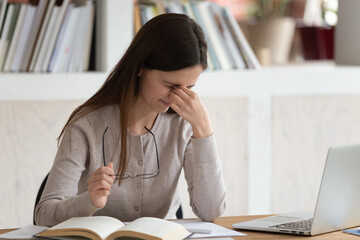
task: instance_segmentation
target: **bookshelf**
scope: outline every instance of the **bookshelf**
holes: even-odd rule
[[[96,53],[97,58],[96,63],[96,69],[99,71],[109,72],[119,60],[126,50],[133,37],[133,0],[123,0],[119,1],[113,0],[96,0],[96,10],[98,25],[96,35],[96,40],[97,44]]]
[[[354,127],[360,118],[357,113],[360,90],[360,82],[354,77],[360,75],[360,67],[339,67],[330,62],[320,62],[301,65],[279,66],[264,68],[258,71],[250,70],[222,71],[207,71],[202,74],[194,90],[203,98],[213,120],[217,138],[219,153],[222,158],[226,186],[228,190],[227,209],[224,215],[261,214],[293,210],[293,205],[280,199],[287,199],[273,190],[289,186],[285,183],[280,184],[276,165],[286,163],[286,156],[279,157],[285,149],[293,150],[296,160],[297,154],[315,161],[322,159],[313,169],[304,169],[309,172],[306,176],[310,179],[321,170],[321,164],[325,157],[328,139],[335,139],[338,143],[360,140],[355,136],[340,136],[339,132],[325,140],[317,137],[319,149],[305,148],[310,153],[302,155],[302,143],[290,142],[281,146],[279,139],[283,133],[276,123],[286,125],[288,120],[295,125],[291,134],[305,142],[306,138],[301,132],[305,127],[296,125],[298,115],[283,116],[278,106],[290,102],[287,111],[292,107],[291,103],[305,102],[314,105],[326,106],[322,99],[340,99],[339,104],[326,109],[320,108],[316,116],[334,118],[340,131],[343,114],[342,107],[347,107],[346,113],[353,109],[352,115],[346,115],[349,120],[346,125],[348,132],[358,132],[359,128]],[[0,131],[3,135],[0,139],[0,154],[0,163],[4,166],[11,162],[11,169],[26,172],[25,179],[19,178],[15,172],[0,172],[18,190],[8,198],[23,199],[27,202],[17,202],[9,207],[5,201],[1,210],[3,216],[15,216],[11,219],[0,219],[0,226],[9,227],[17,227],[31,222],[33,203],[26,200],[34,197],[41,180],[50,167],[56,150],[54,139],[74,106],[91,96],[102,84],[108,73],[126,49],[133,36],[133,0],[102,0],[97,9],[97,17],[100,27],[97,33],[98,51],[97,72],[51,74],[13,73],[0,73]],[[304,176],[294,174],[294,184],[298,184],[302,197],[297,206],[306,211],[313,202],[313,196],[301,191],[300,177]],[[31,120],[38,123],[40,135],[34,138],[31,131],[32,123],[22,126],[28,115],[15,115],[22,112],[29,114]],[[27,149],[41,144],[42,155],[28,154]],[[31,159],[32,176],[27,170],[29,155]],[[185,217],[191,216],[190,207],[184,207]],[[331,108],[338,112],[339,119],[332,116]],[[314,190],[320,180],[315,178]],[[25,206],[14,212],[15,206]],[[19,183],[32,179],[23,186]],[[53,109],[58,107],[62,109],[57,112]],[[187,204],[186,193],[183,203]],[[29,104],[33,111],[28,111]],[[278,201],[284,206],[277,206]],[[289,197],[296,198],[295,193]]]
[[[248,70],[228,71],[205,71],[201,76],[195,89],[202,97],[222,97],[276,95],[308,95],[331,94],[360,94],[360,81],[353,77],[360,73],[360,67],[340,67],[336,66],[331,62],[323,62],[321,63],[312,63],[301,65],[270,67],[265,68],[259,71]],[[0,101],[29,101],[78,100],[87,99],[100,87],[107,76],[106,72],[87,72],[81,73],[44,74],[40,73],[35,74],[27,73],[2,73],[0,83]]]
[[[5,0],[1,6],[4,14],[6,6],[8,7],[8,13],[3,20],[8,24],[4,24],[6,31],[12,37],[11,43],[6,41],[7,33],[1,39],[2,55],[4,62],[4,72],[8,72],[12,71],[14,74],[30,70],[37,72],[49,71],[51,64],[57,60],[62,61],[57,53],[62,52],[71,51],[79,58],[83,55],[84,47],[79,45],[78,41],[74,42],[77,39],[85,40],[89,36],[83,36],[71,35],[75,31],[79,32],[83,35],[88,34],[87,30],[83,30],[83,26],[93,23],[89,19],[95,16],[96,20],[95,46],[96,56],[94,60],[96,71],[109,71],[121,57],[124,52],[127,48],[133,37],[133,1],[129,0],[120,1],[108,0],[89,0],[74,2],[68,0],[60,1],[40,1],[37,6],[32,3],[10,3],[6,5],[7,0]],[[31,31],[39,34],[38,39],[34,34],[30,34],[26,29],[31,29]],[[27,48],[23,41],[19,42],[19,39],[28,39]],[[75,25],[74,21],[78,21],[77,30],[70,28]],[[23,62],[19,59],[22,55],[24,59],[31,59]],[[49,62],[51,55],[57,56]],[[11,20],[15,19],[16,25],[12,24]],[[77,20],[79,17],[84,20],[82,22]],[[16,62],[15,60],[15,54],[9,54],[16,51]],[[77,59],[71,59],[77,64]],[[33,53],[31,53],[31,47],[33,47]],[[81,44],[86,45],[84,40]],[[74,69],[79,69],[76,65]],[[95,14],[92,12],[95,8]],[[113,22],[118,24],[109,24]],[[61,68],[57,70],[62,72]]]

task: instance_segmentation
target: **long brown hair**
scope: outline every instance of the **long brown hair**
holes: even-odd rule
[[[88,100],[73,111],[58,138],[58,144],[70,125],[85,115],[102,107],[113,104],[117,104],[120,111],[120,155],[117,174],[124,174],[127,161],[127,139],[128,119],[131,105],[135,102],[139,94],[139,85],[140,80],[138,74],[142,68],[155,69],[163,71],[176,71],[184,68],[201,64],[205,70],[207,66],[207,46],[203,32],[200,26],[192,19],[182,14],[162,14],[148,21],[138,32],[124,55],[113,69],[100,89]]]

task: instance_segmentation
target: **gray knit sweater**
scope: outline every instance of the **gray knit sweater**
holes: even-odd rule
[[[131,221],[139,217],[148,216],[163,218],[172,218],[181,203],[177,187],[179,176],[183,168],[188,186],[188,190],[190,197],[190,204],[195,214],[201,219],[207,221],[212,221],[223,213],[225,206],[225,191],[222,173],[221,163],[217,155],[214,136],[196,139],[192,137],[191,125],[176,114],[159,114],[151,130],[155,135],[158,147],[160,166],[160,173],[157,177],[149,179],[130,178],[123,181],[120,188],[116,181],[111,189],[111,193],[105,206],[101,209],[94,206],[91,201],[87,188],[87,180],[93,172],[103,165],[102,148],[102,136],[107,126],[109,128],[105,136],[105,146],[106,164],[113,162],[116,168],[120,154],[118,139],[119,127],[119,112],[118,107],[113,105],[105,107],[84,116],[69,127],[64,136],[60,145],[44,191],[35,213],[35,218],[38,225],[52,226],[71,217],[78,216],[104,215],[114,217],[124,221]],[[157,171],[157,164],[154,140],[150,133],[142,135],[133,135],[128,133],[129,162],[125,173],[151,173]]]

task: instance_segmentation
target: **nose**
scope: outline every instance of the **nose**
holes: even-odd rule
[[[170,96],[170,95],[173,91],[175,88],[173,87],[171,88],[169,88],[168,92],[168,96]]]

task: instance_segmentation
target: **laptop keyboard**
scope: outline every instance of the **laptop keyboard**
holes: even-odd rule
[[[292,222],[286,223],[284,223],[272,226],[273,228],[277,228],[293,230],[306,231],[310,231],[312,223],[312,218],[309,219]]]

